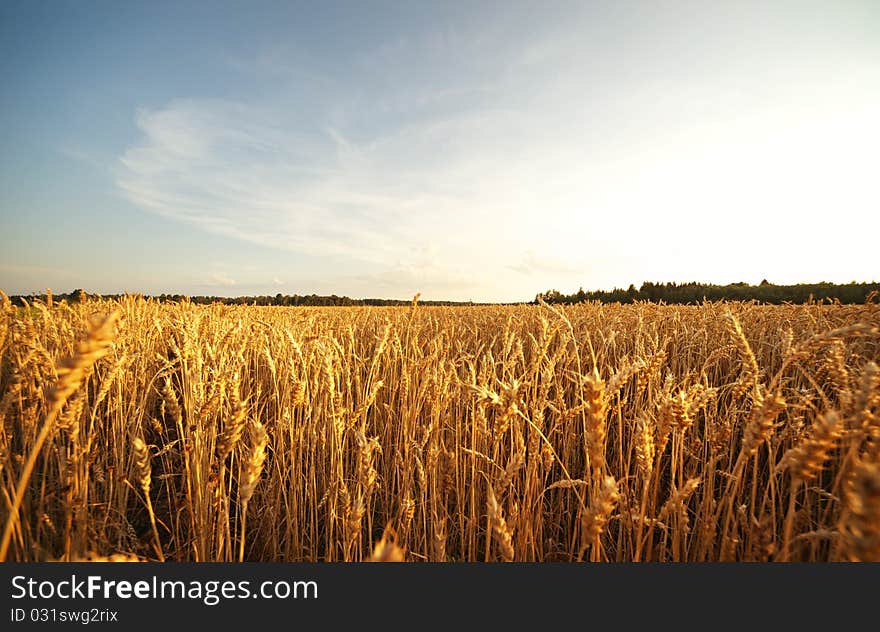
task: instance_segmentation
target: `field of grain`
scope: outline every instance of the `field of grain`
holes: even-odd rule
[[[697,306],[617,305],[368,308],[303,308],[170,304],[135,298],[14,306],[4,297],[0,326],[0,475],[3,560],[32,561],[105,557],[192,561],[358,561],[372,558],[413,561],[551,561],[880,560],[880,306],[711,304]]]

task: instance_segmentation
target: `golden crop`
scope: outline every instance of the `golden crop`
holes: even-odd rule
[[[0,325],[0,514],[3,560],[102,559],[309,561],[365,560],[452,561],[545,561],[880,560],[880,306],[713,304],[695,306],[617,305],[370,308],[295,308],[170,304],[135,298],[13,307],[4,297]]]

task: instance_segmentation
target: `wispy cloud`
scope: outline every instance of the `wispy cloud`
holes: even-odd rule
[[[548,273],[566,277],[578,274],[582,274],[584,271],[581,267],[573,266],[568,263],[562,258],[551,255],[542,255],[537,253],[532,250],[528,250],[523,255],[520,261],[515,264],[509,265],[509,269],[524,275],[533,275],[541,273]]]
[[[454,278],[466,275],[454,271],[500,263],[539,234],[523,235],[519,229],[532,218],[521,177],[542,159],[537,155],[516,157],[513,138],[519,126],[517,114],[508,112],[477,112],[405,126],[359,142],[330,126],[291,134],[280,124],[257,127],[251,121],[266,119],[253,106],[189,100],[175,102],[160,111],[141,111],[137,118],[144,139],[122,157],[118,184],[128,198],[143,208],[215,233],[309,255],[332,255],[387,271],[387,279],[403,278],[401,272],[411,269],[410,278]],[[432,250],[432,266],[426,266],[413,252]]]
[[[222,274],[216,273],[211,275],[203,285],[207,287],[231,287],[236,285],[236,280]]]
[[[877,85],[869,100],[853,110],[846,85],[863,84],[870,71],[856,65],[839,67],[850,78],[835,97],[805,80],[788,85],[765,81],[755,93],[743,91],[756,71],[769,78],[795,65],[781,55],[770,61],[713,59],[714,67],[688,55],[687,46],[676,44],[651,57],[656,38],[644,37],[641,50],[620,55],[613,65],[606,58],[609,41],[583,42],[577,27],[556,24],[553,31],[514,46],[499,32],[438,32],[422,38],[402,38],[348,60],[357,71],[344,78],[308,69],[282,46],[237,67],[278,84],[269,96],[237,100],[182,98],[136,113],[140,139],[120,158],[116,185],[140,208],[219,234],[312,257],[332,257],[357,273],[326,275],[356,292],[404,294],[427,287],[453,295],[523,296],[558,283],[605,285],[634,282],[659,274],[695,276],[698,271],[722,281],[745,264],[707,258],[695,272],[693,256],[735,255],[737,241],[752,239],[756,222],[806,240],[811,231],[768,208],[816,214],[835,200],[846,199],[861,208],[878,198],[870,192],[866,139],[880,137],[870,104],[880,104]],[[718,231],[705,222],[707,212],[738,217],[727,226],[723,248],[711,244]],[[755,268],[798,258],[797,249],[778,242],[772,255],[765,251]],[[824,145],[848,157],[846,165],[810,148],[804,138],[818,133]],[[780,110],[766,105],[788,101],[812,106]],[[664,24],[664,36],[674,42],[675,24]],[[708,72],[723,67],[729,75]]]

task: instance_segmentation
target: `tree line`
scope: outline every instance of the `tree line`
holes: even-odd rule
[[[644,282],[638,289],[632,284],[626,289],[584,291],[583,287],[573,294],[564,294],[555,289],[537,294],[531,304],[542,301],[553,304],[572,304],[590,301],[606,303],[661,302],[668,304],[695,304],[705,301],[755,301],[771,304],[835,301],[845,304],[859,304],[871,299],[880,292],[880,283],[863,283],[835,284],[826,282],[811,284],[777,285],[764,280],[758,286],[741,282],[725,285],[698,283],[664,283]],[[347,296],[283,294],[228,297],[203,295],[163,294],[150,296],[134,293],[133,295],[164,302],[187,302],[206,305],[217,303],[227,305],[286,306],[406,306],[412,304],[411,300],[368,298],[355,299]],[[101,295],[77,289],[67,293],[51,294],[55,301],[79,302],[91,298],[119,299],[126,294]],[[429,306],[457,306],[487,304],[464,301],[419,300],[419,304]],[[32,299],[49,300],[47,293],[33,293],[26,296],[10,296],[19,306]]]
[[[286,294],[228,297],[205,295],[168,294],[146,295],[140,293],[110,294],[89,293],[82,289],[76,289],[67,293],[52,293],[52,300],[74,303],[94,298],[120,299],[125,296],[135,296],[152,299],[161,302],[187,302],[204,305],[216,304],[231,305],[280,306],[405,306],[413,304],[411,300],[367,298],[357,299],[346,296],[308,294],[310,295]],[[437,306],[476,305],[473,301],[461,302],[452,301],[418,300],[419,305]],[[21,300],[30,301],[36,298],[46,303],[49,298],[47,293],[33,293],[27,296],[21,295],[10,296],[11,300],[19,305],[23,304]]]
[[[632,303],[637,301],[662,302],[669,304],[695,304],[705,301],[755,301],[771,304],[835,301],[845,304],[858,304],[866,302],[874,294],[880,293],[880,283],[861,283],[837,284],[824,282],[812,284],[777,285],[764,280],[758,285],[751,285],[743,282],[724,285],[707,284],[694,282],[686,283],[663,283],[645,282],[637,289],[632,283],[627,289],[617,288],[610,290],[585,291],[581,288],[575,293],[565,295],[554,289],[538,294],[532,304],[542,300],[548,303],[571,304],[589,301],[598,301],[604,303]]]

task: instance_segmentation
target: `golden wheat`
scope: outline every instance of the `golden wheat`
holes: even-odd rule
[[[697,306],[625,305],[425,307],[416,299],[404,308],[291,308],[164,303],[140,298],[32,301],[15,305],[0,292],[0,484],[3,488],[1,560],[98,559],[321,561],[545,561],[878,560],[877,469],[880,465],[880,305],[821,304],[764,306],[753,303],[705,303]]]

